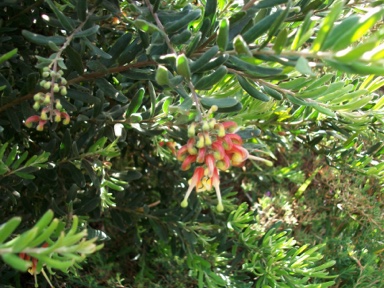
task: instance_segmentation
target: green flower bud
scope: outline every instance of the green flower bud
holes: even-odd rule
[[[56,93],[60,91],[59,85],[56,83],[55,82],[53,89],[54,92]]]
[[[44,82],[43,88],[47,90],[50,89],[51,85],[51,82],[46,82],[45,84]]]
[[[67,80],[66,79],[61,77],[60,80],[61,85],[66,85],[67,84]]]
[[[43,102],[45,103],[43,104],[49,104],[51,102],[51,98],[49,93],[45,94],[45,97]]]
[[[60,113],[59,113],[55,115],[54,120],[56,122],[60,122],[61,121],[61,117]]]
[[[41,120],[47,120],[48,118],[47,114],[45,110],[42,110],[40,117]]]
[[[204,121],[202,127],[203,131],[207,132],[208,131],[210,130],[210,126],[208,122],[206,121]]]
[[[39,110],[40,106],[40,103],[39,102],[35,102],[33,106],[33,109],[38,110]]]
[[[44,85],[48,82],[45,80],[41,80],[43,81],[40,81],[39,85],[42,87],[44,87]]]
[[[50,73],[48,72],[43,72],[42,75],[45,79],[46,78],[50,76]]]
[[[67,95],[67,90],[65,86],[62,86],[60,90],[60,94],[63,96]]]
[[[35,102],[41,101],[42,99],[43,94],[40,92],[38,93],[36,93],[33,98]]]
[[[62,105],[60,101],[61,100],[56,100],[56,103],[55,108],[59,110],[63,109],[62,108]]]
[[[196,125],[196,123],[192,123],[188,128],[188,136],[189,138],[194,137],[196,133],[195,129]]]

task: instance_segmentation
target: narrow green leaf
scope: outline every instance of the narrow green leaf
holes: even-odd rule
[[[1,64],[11,58],[17,54],[18,50],[17,48],[14,49],[0,56],[0,64]]]
[[[74,36],[74,38],[79,38],[91,36],[97,33],[100,27],[99,25],[95,25],[85,30],[80,31],[75,33]]]
[[[334,4],[332,8],[325,18],[324,18],[322,22],[319,30],[312,45],[311,51],[316,52],[317,52],[321,50],[323,44],[326,38],[333,26],[338,17],[342,11],[344,5],[343,1],[336,1],[338,2],[334,2]]]
[[[135,95],[129,104],[126,115],[126,117],[129,117],[131,114],[136,113],[142,104],[144,96],[145,90],[144,88],[140,88]]]
[[[85,21],[87,16],[88,9],[87,4],[87,0],[77,0],[76,7],[76,9],[77,15],[80,21]]]
[[[243,35],[244,40],[248,43],[252,43],[258,38],[265,33],[270,29],[274,22],[280,15],[283,11],[284,10],[279,9],[274,13],[270,15],[267,16],[255,24],[253,27],[246,31]]]
[[[63,45],[66,40],[66,38],[61,36],[45,36],[31,32],[26,30],[22,30],[22,35],[29,41],[34,44],[48,46],[50,41],[57,45]]]
[[[0,244],[2,244],[7,238],[11,236],[11,235],[21,222],[21,218],[19,217],[13,217],[6,222],[0,226]]]
[[[71,19],[64,15],[56,6],[51,0],[45,0],[53,11],[56,16],[60,22],[62,24],[63,28],[69,32],[73,31],[73,26],[71,22]]]

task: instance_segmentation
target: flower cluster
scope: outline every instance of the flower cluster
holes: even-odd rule
[[[63,76],[62,78],[63,72],[62,70],[57,71],[52,70],[48,67],[44,67],[42,74],[44,78],[49,78],[51,79],[41,81],[40,86],[48,92],[39,92],[34,95],[34,103],[33,108],[37,111],[41,109],[40,115],[33,115],[26,119],[25,124],[30,129],[34,123],[37,123],[36,130],[39,131],[43,131],[45,125],[48,121],[61,122],[65,125],[69,124],[70,120],[68,113],[64,111],[59,99],[58,101],[54,96],[55,93],[59,93],[64,97],[67,93],[67,89],[66,87],[67,81]]]
[[[177,159],[182,162],[181,169],[184,171],[190,169],[192,164],[195,163],[198,165],[195,169],[192,177],[189,181],[189,187],[181,204],[182,207],[187,207],[188,203],[188,199],[194,187],[197,192],[210,191],[213,187],[216,192],[218,200],[217,210],[221,212],[224,208],[222,202],[220,188],[219,170],[227,170],[232,166],[242,166],[245,160],[249,157],[249,153],[242,145],[243,141],[239,135],[234,133],[237,129],[237,123],[230,121],[219,123],[214,118],[209,120],[198,123],[194,122],[188,127],[188,135],[189,139],[186,145],[182,146],[177,153]]]

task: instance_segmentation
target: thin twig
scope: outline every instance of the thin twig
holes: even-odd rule
[[[115,67],[107,69],[105,72],[95,72],[79,76],[68,81],[67,86],[75,84],[80,82],[87,81],[91,81],[95,79],[101,78],[109,74],[117,73],[129,70],[134,68],[153,65],[157,64],[153,61],[147,61]],[[32,99],[36,92],[40,92],[44,89],[40,89],[38,90],[27,94],[8,103],[0,107],[0,113],[1,113],[25,101]]]

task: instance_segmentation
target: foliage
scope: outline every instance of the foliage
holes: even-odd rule
[[[37,263],[36,275],[45,265],[50,274],[38,278],[39,283],[58,286],[64,281],[76,286],[189,287],[347,287],[377,287],[384,279],[378,272],[382,266],[382,212],[382,208],[383,100],[381,88],[384,84],[383,51],[382,1],[355,1],[279,0],[247,1],[243,4],[226,0],[178,1],[147,0],[143,1],[30,0],[10,1],[0,3],[0,194],[0,218],[9,232],[3,236],[0,253],[5,263],[22,271],[32,266],[25,256]],[[5,265],[0,267],[2,284],[24,286],[32,280]],[[106,245],[82,267],[67,258],[79,261],[98,249],[94,236]],[[77,231],[79,221],[87,233]],[[47,241],[49,247],[38,247]],[[216,198],[208,192],[216,190]]]

